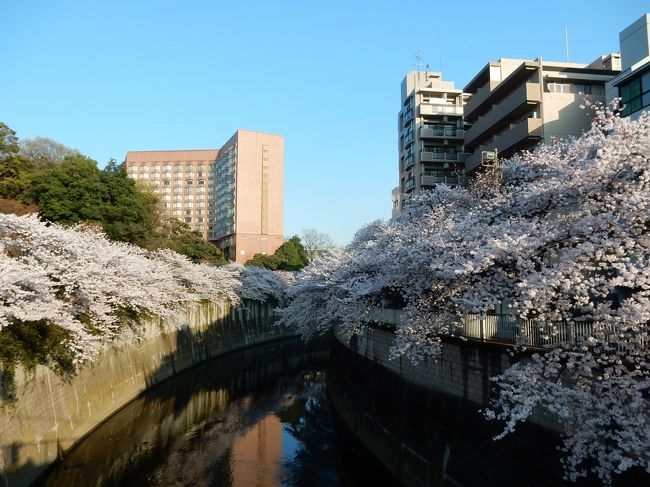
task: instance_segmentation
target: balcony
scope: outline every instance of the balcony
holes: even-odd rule
[[[446,184],[452,186],[458,184],[459,178],[455,175],[439,176],[425,175],[421,175],[421,185],[430,187],[439,184]]]
[[[422,151],[420,154],[420,162],[462,162],[464,154],[460,153],[455,153],[433,152],[429,152]]]
[[[404,138],[404,143],[405,145],[411,143],[414,139],[414,132],[412,131],[408,131]]]
[[[412,154],[408,154],[405,161],[404,170],[405,170],[411,167],[415,164],[415,159],[413,154],[411,153]]]
[[[439,138],[462,139],[464,136],[464,130],[458,130],[454,128],[436,128],[420,127],[420,138]]]
[[[464,107],[464,112],[465,118],[471,118],[475,112],[485,101],[489,97],[492,92],[500,83],[499,81],[490,81],[489,84],[482,87],[477,90],[470,98],[466,103]]]
[[[508,157],[518,150],[525,149],[529,147],[542,138],[543,132],[543,124],[541,119],[530,118],[520,122],[501,134],[495,137],[492,142],[480,146],[466,159],[465,166],[466,172],[470,172],[480,165],[481,151],[497,149],[504,157]]]
[[[465,133],[465,145],[470,147],[487,139],[507,125],[515,118],[519,117],[524,114],[533,106],[541,103],[541,92],[539,83],[524,83],[503,99],[499,104],[494,106],[486,115],[478,119]]]
[[[421,116],[426,115],[452,115],[463,116],[463,108],[458,106],[451,105],[433,104],[420,104],[419,110]]]
[[[409,177],[405,182],[405,191],[410,191],[414,189],[415,187],[415,178],[413,177]]]
[[[414,113],[412,108],[408,108],[404,114],[403,122],[406,124],[409,121],[413,118]]]

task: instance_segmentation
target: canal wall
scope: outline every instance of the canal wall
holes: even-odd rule
[[[480,410],[486,406],[494,393],[490,379],[510,366],[515,360],[503,345],[458,339],[443,340],[441,356],[415,365],[405,358],[389,360],[389,349],[395,336],[391,330],[369,328],[348,343],[338,336],[333,342],[328,370],[328,391],[335,416],[353,442],[379,460],[391,473],[399,484],[418,486],[495,486],[601,485],[593,476],[574,484],[564,481],[561,460],[559,426],[552,417],[537,413],[532,420],[519,425],[516,432],[498,441],[492,439],[502,431],[502,424],[484,419]],[[649,477],[637,471],[615,479],[615,485],[648,485]]]
[[[233,307],[228,303],[198,302],[185,308],[169,319],[146,318],[137,328],[138,337],[115,341],[101,351],[93,362],[82,367],[73,375],[62,376],[41,365],[29,373],[19,368],[15,377],[15,391],[12,398],[0,398],[0,486],[11,487],[28,485],[73,445],[110,416],[145,390],[179,372],[211,358],[234,350],[288,336],[287,332],[274,325],[275,317],[272,304],[246,300],[240,307]]]

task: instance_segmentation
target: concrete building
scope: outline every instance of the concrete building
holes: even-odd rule
[[[621,63],[621,73],[611,80],[607,85],[607,97],[608,103],[620,96],[622,109],[621,115],[636,118],[644,111],[650,110],[650,14],[646,14],[620,32],[619,36]]]
[[[245,262],[256,253],[272,254],[284,241],[284,137],[246,130],[239,130],[218,150],[131,151],[127,153],[126,162],[127,174],[160,195],[163,217],[175,218],[186,223],[222,249],[226,258],[238,262]]]
[[[600,57],[590,64],[583,64],[537,60],[505,59],[488,63],[463,89],[472,96],[464,106],[465,131],[464,136],[465,151],[472,153],[465,159],[465,171],[470,174],[481,164],[481,151],[497,149],[501,157],[508,157],[521,150],[530,148],[541,141],[581,134],[591,126],[590,112],[580,108],[585,94],[597,101],[605,103],[605,83],[620,72],[620,58],[618,53]]]
[[[399,187],[393,190],[392,195],[394,215],[400,212],[404,194],[419,194],[422,190],[434,188],[436,184],[444,183],[452,185],[457,184],[463,169],[463,105],[466,97],[461,90],[455,89],[453,82],[443,81],[440,73],[413,71],[407,74],[401,84],[401,109],[398,116],[399,152]]]

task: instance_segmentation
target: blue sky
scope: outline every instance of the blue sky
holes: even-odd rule
[[[0,75],[0,118],[23,138],[47,136],[77,149],[104,165],[111,157],[121,161],[128,150],[219,148],[238,127],[285,135],[285,233],[290,236],[310,227],[326,232],[339,244],[346,244],[362,224],[390,216],[390,191],[397,183],[397,114],[400,103],[400,83],[406,72],[415,69],[415,54],[419,48],[425,63],[461,88],[489,61],[505,57],[565,60],[564,27],[568,27],[570,61],[590,62],[599,55],[618,50],[618,32],[650,10],[647,0],[573,2],[549,0],[543,2],[497,1],[436,2],[360,1],[174,1],[61,1],[2,0],[0,42],[4,49]]]

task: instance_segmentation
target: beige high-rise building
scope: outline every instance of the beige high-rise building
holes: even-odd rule
[[[456,185],[464,169],[463,139],[464,133],[463,106],[467,97],[462,90],[455,89],[453,82],[443,81],[440,73],[432,72],[412,71],[407,74],[401,84],[401,109],[398,115],[399,153],[399,187],[392,191],[393,209],[393,216],[401,211],[402,202],[404,195],[413,195],[442,183]]]
[[[137,151],[127,152],[126,167],[128,175],[160,195],[163,216],[177,219],[186,223],[205,238],[219,246],[230,261],[245,262],[258,253],[272,254],[284,241],[284,138],[281,136],[239,129],[219,150]]]
[[[620,70],[620,57],[617,53],[600,57],[590,64],[583,64],[537,60],[505,59],[488,63],[468,84],[463,91],[472,95],[464,106],[465,129],[464,142],[466,151],[473,153],[465,159],[465,171],[471,173],[481,164],[481,152],[497,149],[501,157],[509,157],[519,150],[528,149],[541,141],[580,135],[591,126],[591,112],[581,108],[586,95],[596,101],[605,102],[605,83],[614,77]]]

